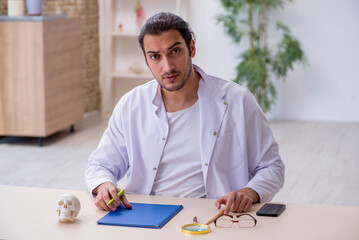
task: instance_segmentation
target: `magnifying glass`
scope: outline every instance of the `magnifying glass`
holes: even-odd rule
[[[193,223],[191,224],[187,224],[182,226],[181,229],[182,232],[188,234],[205,234],[210,232],[211,230],[209,224],[210,224],[216,219],[224,214],[224,209],[221,211],[215,216],[204,224],[202,224],[198,223],[197,218],[198,217],[194,217],[193,219]]]
[[[197,222],[197,217],[194,217],[193,222],[192,224],[187,224],[182,226],[181,228],[181,232],[188,234],[196,234],[194,235],[201,234],[205,234],[210,232],[210,226],[205,224],[201,224]]]

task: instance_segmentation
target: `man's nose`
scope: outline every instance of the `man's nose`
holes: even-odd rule
[[[170,58],[166,57],[164,57],[163,60],[163,68],[164,72],[169,73],[170,73],[175,69],[175,65],[171,60]]]

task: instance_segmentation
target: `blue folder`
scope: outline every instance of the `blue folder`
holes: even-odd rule
[[[153,228],[161,228],[170,220],[181,210],[183,209],[183,205],[173,205],[155,204],[135,203],[131,203],[133,209],[127,209],[121,204],[115,212],[110,212],[102,218],[97,221],[98,224],[111,225],[132,227]]]

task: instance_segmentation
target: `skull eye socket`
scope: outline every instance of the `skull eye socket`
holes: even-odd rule
[[[63,205],[64,203],[64,201],[62,199],[59,203],[59,205]]]
[[[68,200],[67,203],[68,205],[72,205],[73,204],[72,201]]]

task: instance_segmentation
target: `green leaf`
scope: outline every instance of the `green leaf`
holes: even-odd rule
[[[296,62],[306,62],[304,51],[302,50],[299,42],[296,38],[292,36],[288,27],[281,22],[277,22],[277,28],[282,31],[283,37],[282,35],[282,40],[278,44],[278,50],[274,57],[272,66],[272,70],[275,75],[279,78],[283,78],[286,76],[289,69],[293,69],[293,64]]]

